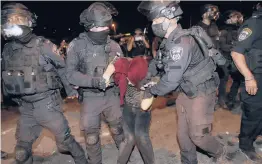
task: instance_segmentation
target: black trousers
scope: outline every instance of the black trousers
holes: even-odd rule
[[[245,86],[243,82],[241,85],[241,100],[243,103],[242,109],[243,109],[240,132],[239,138],[240,144],[240,148],[247,151],[252,150],[254,150],[253,143],[256,140],[257,136],[261,135],[262,133],[262,74],[254,74],[256,81],[257,79],[258,89],[257,94],[253,96],[248,94],[245,89]]]
[[[118,164],[125,164],[127,163],[130,156],[135,145],[136,145],[141,154],[142,157],[145,164],[154,164],[154,154],[152,145],[149,134],[149,130],[151,121],[151,112],[149,111],[142,111],[139,107],[135,107],[131,105],[125,104],[123,111],[124,129],[126,139],[125,140],[126,144],[125,142],[123,149],[120,149],[120,155],[118,160]]]
[[[122,112],[120,108],[120,102],[119,97],[112,94],[113,95],[86,97],[83,100],[83,101],[80,113],[81,115],[81,130],[83,130],[85,134],[84,134],[86,142],[86,149],[88,157],[88,164],[102,164],[102,154],[100,137],[101,117],[103,115],[108,125],[113,138],[116,144],[117,148],[120,148],[121,144],[124,140],[124,135],[122,125]]]
[[[86,164],[86,161],[83,149],[75,140],[73,136],[71,135],[69,126],[68,122],[63,114],[61,100],[60,92],[56,92],[51,94],[47,97],[43,99],[36,102],[31,103],[23,101],[24,100],[19,101],[19,110],[21,115],[17,125],[16,134],[17,143],[15,151],[16,155],[16,160],[18,164],[33,164],[32,157],[32,146],[35,141],[39,136],[43,128],[50,130],[55,137],[57,146],[60,151],[69,151],[74,159],[76,164]]]

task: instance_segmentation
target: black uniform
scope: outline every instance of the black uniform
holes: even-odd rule
[[[75,159],[75,163],[86,163],[84,152],[80,145],[76,142],[74,138],[70,133],[70,129],[67,121],[63,114],[61,96],[59,90],[62,84],[60,80],[63,79],[65,86],[69,87],[66,82],[65,75],[65,64],[63,59],[55,52],[56,48],[53,43],[41,37],[35,36],[34,34],[30,34],[29,40],[27,37],[28,42],[13,41],[6,44],[3,51],[3,55],[2,76],[4,84],[4,89],[5,93],[14,96],[14,100],[20,105],[19,110],[21,114],[20,119],[18,122],[16,134],[17,143],[15,151],[16,153],[16,159],[18,163],[24,163],[28,164],[32,163],[32,145],[41,133],[43,127],[49,129],[55,136],[59,150],[66,150],[70,152]],[[69,95],[73,92],[72,88],[67,90]]]
[[[217,67],[217,69],[216,71],[218,72],[219,76],[221,82],[218,88],[219,91],[218,102],[222,107],[226,108],[225,104],[226,100],[225,82],[226,83],[228,79],[228,70],[227,72],[228,61],[225,65]],[[197,24],[205,30],[212,40],[215,48],[219,50],[220,49],[219,38],[220,40],[219,34],[219,30],[216,24],[212,21],[210,25],[206,25],[201,21]]]
[[[223,71],[223,75],[221,75],[220,81],[219,92],[219,96],[224,98],[225,96],[226,98],[226,87],[228,80],[230,74],[233,80],[232,87],[231,85],[230,91],[227,97],[227,107],[231,109],[233,108],[236,101],[238,90],[240,86],[241,81],[243,77],[239,71],[237,69],[232,60],[232,58],[230,54],[233,47],[237,40],[237,31],[239,27],[236,25],[226,25],[222,28],[220,38],[219,40],[221,52],[227,60],[227,63],[222,67],[221,67]]]
[[[79,91],[81,98],[83,96],[81,112],[81,130],[85,131],[85,136],[88,156],[91,164],[101,164],[102,162],[101,146],[99,134],[100,134],[101,118],[102,113],[108,123],[114,139],[118,148],[124,137],[121,123],[122,115],[120,108],[119,92],[117,86],[112,86],[106,89],[105,91],[94,84],[94,81],[101,80],[103,74],[109,63],[110,59],[118,55],[123,55],[120,46],[114,41],[108,38],[105,44],[98,45],[89,38],[88,34],[85,32],[80,34],[78,38],[74,39],[69,45],[67,53],[67,78],[71,84],[80,87]]]
[[[246,92],[244,83],[242,83],[241,90],[241,99],[243,103],[243,110],[241,123],[240,136],[239,134],[240,145],[239,145],[242,150],[249,151],[254,151],[253,143],[257,136],[262,134],[262,101],[262,45],[262,7],[258,11],[254,12],[252,17],[245,21],[239,30],[238,41],[233,49],[233,51],[243,54],[245,56],[247,64],[249,68],[252,72],[257,82],[258,86],[258,90],[256,95],[250,95]]]

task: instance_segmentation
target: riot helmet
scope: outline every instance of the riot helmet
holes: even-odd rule
[[[30,11],[27,7],[20,3],[11,2],[11,3],[6,4],[2,7],[1,14],[1,25],[2,25],[9,23],[9,24],[24,25],[30,27],[34,27],[36,26],[36,22],[37,16]]]
[[[142,1],[138,7],[138,11],[147,17],[149,21],[153,21],[152,28],[154,34],[162,38],[166,35],[167,31],[170,26],[170,25],[173,20],[174,19],[179,20],[180,17],[183,13],[182,9],[180,8],[179,3],[181,1]]]
[[[204,14],[207,14],[207,18],[211,20],[217,20],[219,18],[219,14],[220,14],[218,6],[211,4],[206,4],[200,8],[200,11],[202,18]]]
[[[179,3],[181,1],[142,1],[138,7],[138,11],[148,18],[149,21],[154,21],[152,20],[161,17],[165,17],[169,19],[173,19],[173,18],[181,16],[183,13],[182,9],[180,8]]]
[[[116,16],[117,14],[118,16],[118,12],[114,6],[108,2],[96,2],[92,4],[89,7],[83,11],[80,16],[80,25],[82,25],[88,30],[94,27],[106,27],[111,25],[112,23],[112,15]]]
[[[36,26],[36,22],[37,16],[30,11],[27,7],[20,3],[16,3],[12,2],[13,3],[8,3],[3,6],[1,12],[1,32],[4,38],[8,40],[13,39],[20,39],[22,42],[22,38],[26,40],[26,41],[30,40],[30,36],[32,32],[31,28]],[[26,35],[26,39],[24,38]]]

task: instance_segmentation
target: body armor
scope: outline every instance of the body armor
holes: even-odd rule
[[[6,54],[4,50],[4,71],[2,72],[2,76],[4,84],[5,89],[8,94],[21,96],[26,95],[32,95],[38,93],[42,93],[51,90],[59,88],[62,86],[59,77],[54,68],[50,67],[45,67],[39,63],[40,58],[43,58],[41,51],[41,45],[44,41],[44,38],[40,37],[34,37],[28,44],[24,45],[18,43],[12,42],[8,44],[5,48],[10,49]],[[14,48],[13,45],[18,44],[19,48]]]
[[[199,90],[200,91],[205,92],[208,94],[214,92],[216,88],[219,84],[219,79],[218,74],[214,71],[216,70],[216,66],[215,62],[216,58],[213,58],[212,55],[214,55],[211,42],[205,42],[209,40],[207,38],[206,40],[202,38],[205,35],[200,35],[195,32],[197,31],[191,30],[181,30],[174,36],[170,36],[167,41],[164,47],[161,51],[163,56],[163,63],[165,66],[165,63],[172,59],[169,59],[171,55],[166,53],[170,53],[170,51],[177,39],[187,35],[193,36],[200,48],[200,52],[197,52],[193,53],[199,56],[193,58],[197,60],[190,66],[190,65],[184,74],[180,82],[180,87],[183,91],[188,97],[193,98],[197,96]]]
[[[82,33],[84,34],[80,34],[80,38],[78,39],[83,39],[84,43],[86,44],[84,48],[81,51],[79,55],[79,59],[80,63],[79,66],[79,71],[82,73],[92,77],[102,77],[108,65],[113,59],[116,56],[111,56],[109,55],[111,50],[110,43],[111,41],[108,37],[107,44],[103,45],[99,45],[93,44],[86,34]],[[80,94],[83,94],[84,98],[86,96],[104,96],[107,91],[113,88],[111,87],[107,88],[106,92],[102,90],[95,88],[87,87],[84,87],[80,88]]]

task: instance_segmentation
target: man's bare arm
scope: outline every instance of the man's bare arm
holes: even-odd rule
[[[240,72],[245,78],[245,80],[249,80],[254,78],[253,74],[252,73],[249,69],[246,63],[246,61],[244,55],[240,53],[232,51],[231,54],[231,55],[236,66]]]

